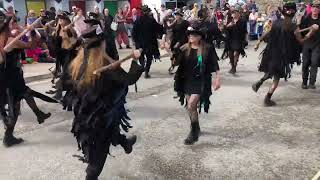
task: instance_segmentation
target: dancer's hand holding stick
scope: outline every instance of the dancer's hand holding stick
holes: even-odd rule
[[[26,34],[30,31],[31,31],[35,28],[33,27],[40,22],[42,18],[40,17],[36,20],[24,30],[17,36],[13,39],[4,47],[4,51],[7,52],[9,52],[12,48],[15,43],[19,40]]]
[[[113,69],[116,69],[121,66],[121,64],[132,58],[137,59],[141,56],[142,50],[143,49],[137,49],[139,50],[134,50],[131,54],[122,59],[118,61],[116,61],[108,65],[94,71],[93,74],[97,75],[105,71]]]

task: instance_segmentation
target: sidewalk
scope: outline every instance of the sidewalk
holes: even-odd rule
[[[27,64],[23,66],[24,74],[25,79],[26,83],[29,83],[46,79],[51,78],[52,76],[51,72],[48,70],[56,65],[53,63],[39,63],[35,64]],[[130,54],[132,50],[133,49],[125,49],[119,50],[118,48],[119,56],[120,54],[120,59]],[[160,51],[162,56],[167,53],[164,51]]]

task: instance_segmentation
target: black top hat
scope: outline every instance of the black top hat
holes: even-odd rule
[[[97,19],[99,16],[97,13],[93,12],[89,12],[88,15],[90,19]]]
[[[289,3],[285,3],[282,10],[282,14],[285,16],[290,17],[294,17],[294,16],[296,13],[297,12],[296,5],[294,2],[287,2]]]
[[[87,39],[86,42],[87,42],[85,46],[87,49],[94,48],[100,46],[103,41],[104,43],[105,38],[104,37],[104,33],[97,34],[97,33],[96,29],[95,29],[91,31],[82,35],[83,38]]]
[[[87,24],[92,25],[90,26],[97,25],[101,25],[101,22],[96,19],[86,19],[83,21]]]
[[[151,12],[151,9],[147,6],[149,5],[143,5],[141,8],[142,13],[147,14]]]
[[[192,34],[195,35],[200,35],[203,39],[205,35],[205,33],[202,29],[201,31],[200,24],[200,22],[196,21],[197,22],[193,22],[191,26],[189,26],[187,30],[187,34],[188,36]]]
[[[180,10],[176,10],[178,11],[174,12],[174,15],[178,16],[176,15],[183,17],[184,15],[182,11]]]
[[[71,22],[70,18],[68,17],[72,14],[68,13],[70,12],[64,11],[63,12],[57,15],[57,16],[59,19],[63,19],[68,21]]]

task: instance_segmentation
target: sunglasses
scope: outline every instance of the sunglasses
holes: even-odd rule
[[[312,7],[316,8],[320,8],[320,5],[313,5]]]

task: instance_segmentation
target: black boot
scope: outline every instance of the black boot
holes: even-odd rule
[[[41,124],[47,119],[51,116],[51,113],[45,113],[39,110],[34,113],[36,114],[38,123]]]
[[[62,99],[62,91],[61,90],[57,90],[56,94],[52,97],[57,100],[58,100],[58,101]]]
[[[309,88],[308,85],[308,80],[307,79],[303,79],[303,81],[301,87],[303,89],[308,89]]]
[[[273,93],[267,93],[267,96],[266,94],[264,101],[264,105],[267,107],[274,106],[277,104],[275,102],[271,100],[272,94]]]
[[[313,80],[310,79],[309,88],[312,89],[316,89],[315,82],[317,81]]]
[[[130,154],[131,153],[133,149],[133,145],[135,144],[137,140],[137,136],[135,135],[132,136],[128,138],[127,139],[124,135],[121,139],[119,143],[123,148],[125,150],[126,154]]]
[[[191,145],[198,141],[199,136],[200,132],[200,128],[198,120],[197,122],[192,122],[191,124],[191,128],[190,132],[188,136],[184,141],[184,144],[187,145]]]
[[[149,72],[145,72],[145,79],[149,79],[151,76],[150,77]]]
[[[5,136],[4,134],[3,142],[4,146],[8,147],[12,147],[11,146],[19,144],[23,142],[23,139],[19,138],[15,138],[13,135],[13,130],[15,129],[11,127],[7,127],[5,131]]]
[[[252,87],[252,88],[254,92],[258,92],[259,89],[263,83],[263,81],[259,80],[259,81],[253,84]]]

